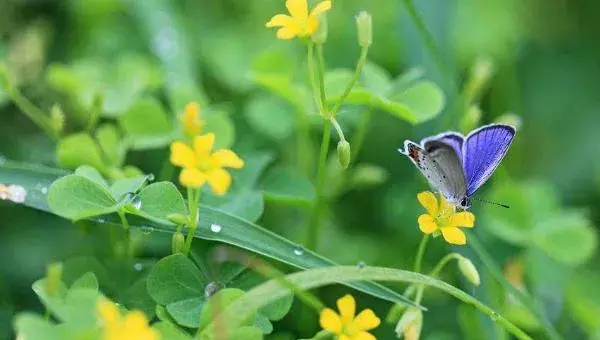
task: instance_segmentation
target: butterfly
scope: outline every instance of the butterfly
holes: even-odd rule
[[[471,198],[474,194],[492,175],[506,154],[514,138],[516,130],[513,126],[502,124],[490,124],[472,131],[466,137],[456,132],[446,132],[423,139],[419,145],[407,139],[404,143],[404,149],[397,150],[409,158],[437,191],[441,193],[448,202],[463,210],[469,209]]]

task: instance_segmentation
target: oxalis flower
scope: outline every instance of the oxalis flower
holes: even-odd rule
[[[329,308],[323,309],[320,314],[320,324],[322,328],[335,336],[337,340],[375,340],[376,338],[371,334],[366,332],[379,326],[380,320],[371,309],[366,309],[361,312],[355,317],[355,313],[356,307],[354,298],[349,294],[337,300],[337,306],[340,314]]]
[[[470,228],[474,226],[475,216],[470,212],[457,212],[454,206],[448,203],[441,194],[439,204],[435,195],[428,191],[422,192],[417,195],[418,200],[427,211],[427,214],[423,214],[418,217],[419,228],[423,233],[428,234],[441,232],[442,236],[449,244],[462,245],[466,244],[466,235],[459,228],[463,227]]]
[[[276,33],[278,38],[284,40],[292,39],[298,36],[301,37],[307,37],[313,34],[318,29],[318,15],[330,9],[332,5],[330,0],[323,1],[317,4],[309,14],[307,0],[286,0],[286,6],[290,14],[291,15],[279,14],[273,16],[269,22],[267,22],[266,27],[280,27]]]
[[[239,169],[243,167],[244,163],[233,150],[225,149],[212,151],[215,139],[215,135],[212,133],[194,137],[193,148],[181,141],[177,141],[171,144],[171,151],[170,160],[172,164],[183,168],[178,179],[182,185],[189,188],[201,188],[207,181],[213,192],[218,195],[224,195],[228,190],[231,184],[232,179],[230,174],[224,168],[226,167]]]
[[[160,340],[160,334],[149,326],[146,316],[140,311],[132,311],[128,313],[122,318],[117,307],[114,303],[102,297],[97,304],[97,311],[100,321],[100,325],[102,332],[102,340]]]

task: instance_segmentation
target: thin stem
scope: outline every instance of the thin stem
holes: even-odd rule
[[[537,308],[533,299],[510,284],[499,269],[490,255],[484,248],[478,239],[473,233],[469,233],[468,243],[478,256],[479,258],[492,275],[503,287],[506,290],[515,297],[534,314],[543,327],[543,329],[549,339],[557,340],[562,338],[547,318],[543,311]]]
[[[308,236],[306,245],[310,250],[315,250],[320,232],[321,224],[325,208],[325,198],[323,192],[323,187],[325,179],[326,169],[326,165],[330,141],[331,135],[331,122],[328,118],[323,125],[322,141],[321,144],[319,159],[317,174],[316,191],[316,202],[312,214],[309,227]]]
[[[198,225],[199,204],[200,198],[200,189],[196,189],[188,188],[188,201],[190,213],[189,218],[188,230],[185,241],[183,252],[184,255],[188,255],[190,251],[192,242],[195,235]]]
[[[337,133],[340,140],[344,142],[345,138],[343,131],[340,126],[336,119],[332,116],[331,117],[329,120],[330,120]]]
[[[424,255],[426,247],[430,237],[430,234],[425,234],[421,240],[421,241],[418,248],[417,255],[415,259],[414,270],[414,272],[420,273],[421,271],[422,263],[422,259]]]
[[[321,102],[322,115],[326,118],[332,115],[328,112],[327,101],[324,78],[325,78],[325,66],[323,54],[323,48],[322,44],[317,44],[316,47],[317,57],[318,63],[317,68],[319,76],[319,91]]]
[[[308,42],[307,57],[308,69],[312,92],[315,103],[321,115],[323,115],[323,109],[322,104],[317,94],[319,91],[317,81],[315,77],[314,54],[314,43],[311,39],[309,43]]]
[[[357,63],[353,77],[346,87],[342,95],[332,110],[330,115],[334,116],[338,111],[349,94],[362,74],[362,70],[366,61],[369,49],[368,47],[361,48],[361,54]]]
[[[123,242],[125,250],[125,253],[127,257],[132,257],[133,255],[132,247],[131,242],[131,232],[128,221],[127,222],[126,214],[123,210],[119,210],[117,213],[120,219],[122,225],[124,229],[124,238]]]
[[[4,77],[6,82],[6,93],[10,96],[12,100],[19,109],[23,113],[35,124],[49,136],[54,140],[58,140],[59,136],[58,132],[53,127],[50,117],[47,115],[27,98],[14,86],[10,82],[6,74],[0,74],[0,76]]]
[[[429,276],[434,277],[436,277],[440,271],[444,268],[447,263],[454,259],[458,259],[460,255],[456,253],[450,253],[443,257],[429,274]]]

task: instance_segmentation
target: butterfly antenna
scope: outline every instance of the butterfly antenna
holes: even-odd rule
[[[472,199],[477,201],[481,202],[498,206],[505,208],[510,208],[510,206],[505,204],[496,202],[483,199],[475,198],[477,197],[472,197]]]

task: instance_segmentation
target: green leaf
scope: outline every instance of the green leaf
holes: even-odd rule
[[[594,253],[597,247],[597,236],[595,231],[586,218],[578,213],[562,213],[546,221],[541,221],[536,227],[533,232],[533,243],[538,247],[547,253],[548,256],[561,263],[572,266],[577,266],[582,264],[589,259]]]
[[[128,109],[119,119],[119,124],[125,132],[127,141],[135,149],[140,150],[163,147],[167,145],[171,140],[173,131],[173,127],[166,114],[162,106],[156,99],[147,97],[139,100]]]
[[[57,327],[40,316],[28,313],[21,313],[16,316],[14,320],[14,327],[16,332],[20,338],[27,339],[61,340],[66,338],[65,329]]]
[[[230,304],[244,295],[244,291],[239,289],[231,288],[224,288],[216,293],[206,302],[200,318],[200,329],[204,328],[213,321],[214,317]],[[255,313],[251,313],[246,319],[242,321],[239,326],[240,326],[251,318]]]
[[[458,299],[467,304],[471,304],[489,316],[493,316],[495,321],[520,338],[529,339],[527,335],[503,317],[467,293],[444,282],[425,275],[398,269],[375,267],[339,266],[333,267],[308,270],[287,275],[284,278],[288,284],[282,285],[279,278],[268,281],[254,288],[225,306],[221,313],[223,320],[227,320],[228,327],[239,327],[245,324],[255,312],[266,305],[291,293],[290,284],[297,289],[312,289],[327,285],[344,282],[353,282],[365,280],[374,280],[422,284],[426,286],[436,288]],[[212,335],[217,326],[215,321],[203,328],[200,337]]]
[[[97,291],[99,288],[98,280],[93,272],[87,272],[73,283],[70,288],[71,290],[76,289],[85,288],[92,289]]]
[[[262,340],[263,338],[262,330],[256,327],[249,326],[245,326],[238,329],[232,332],[231,337],[232,339],[255,340]]]
[[[354,72],[348,69],[334,69],[326,72],[325,77],[325,87],[326,93],[330,96],[338,98],[343,94],[345,89],[350,82],[354,75]]]
[[[51,210],[55,213],[63,217],[73,220],[78,220],[95,216],[107,214],[116,211],[119,207],[118,203],[107,189],[85,177],[77,175],[69,175],[55,181],[50,187],[48,194],[48,203]]]
[[[204,297],[204,288],[206,283],[199,270],[190,259],[181,254],[175,254],[166,257],[157,262],[150,272],[147,279],[147,286],[150,296],[159,304],[166,305],[195,297],[199,298]]]
[[[67,292],[64,285],[58,294],[54,296],[47,294],[45,286],[45,279],[35,281],[32,287],[33,290],[42,302],[55,317],[61,321],[67,323],[72,323],[82,330],[96,325],[96,304],[100,296],[97,290],[85,288],[72,289]]]
[[[89,134],[85,133],[77,133],[68,136],[60,140],[58,143],[56,152],[58,161],[61,167],[69,169],[75,169],[82,165],[89,165],[103,172],[105,168],[101,152],[99,147]]]
[[[295,114],[292,107],[287,103],[278,98],[271,95],[259,94],[251,99],[247,105],[245,111],[245,116],[250,126],[256,131],[270,139],[277,141],[281,141],[287,138],[292,134],[295,122]]]
[[[392,78],[388,71],[382,67],[372,62],[367,61],[364,66],[362,70],[361,83],[365,88],[371,92],[376,94],[383,95],[388,91],[391,85]]]
[[[297,203],[310,204],[315,198],[315,189],[311,182],[294,169],[288,168],[277,167],[270,170],[263,181],[261,186],[265,193],[266,198],[272,200],[290,203]]]
[[[415,84],[404,91],[395,93],[388,94],[388,99],[402,104],[410,108],[415,117],[415,122],[418,123],[426,121],[434,117],[440,113],[445,104],[445,98],[441,89],[434,83],[430,81],[420,81]]]
[[[166,308],[169,313],[177,322],[179,324],[186,327],[194,328],[198,328],[200,325],[200,316],[205,303],[204,297],[195,297],[193,298],[187,299],[174,302],[167,305]]]
[[[207,240],[223,242],[301,269],[334,266],[335,262],[309,250],[301,248],[298,244],[254,224],[216,209],[204,205],[200,207],[201,219],[196,233],[196,237]],[[32,192],[39,186],[49,186],[58,176],[65,175],[63,171],[45,167],[17,163],[10,161],[6,161],[0,165],[0,182],[17,184],[23,186],[28,192]],[[393,290],[373,282],[356,282],[345,284],[348,286],[379,298],[394,302],[401,302],[414,305],[412,302]],[[151,227],[154,231],[174,234],[175,226],[170,223],[155,220],[149,221],[132,215],[129,222],[132,228],[146,228]],[[41,195],[30,195],[23,205],[51,213],[45,196]],[[219,232],[213,232],[210,225],[215,223],[222,226]],[[107,222],[114,222],[118,224],[118,220],[111,220],[114,216],[107,216]]]
[[[600,290],[597,289],[600,287],[600,274],[592,272],[585,272],[574,276],[569,279],[566,291],[566,302],[569,313],[577,323],[591,335],[600,329],[600,318],[597,317],[600,315]]]
[[[160,220],[166,221],[169,214],[178,213],[187,215],[187,207],[182,196],[173,183],[169,182],[158,182],[147,186],[138,194],[142,204],[140,210],[143,214]]]
[[[265,334],[271,334],[273,331],[273,325],[268,318],[264,315],[260,313],[256,313],[252,322],[252,323],[255,327],[259,328],[262,333]]]
[[[167,322],[162,321],[154,324],[153,327],[155,329],[160,333],[161,339],[178,340],[188,340],[192,339],[188,334],[181,330],[177,328],[173,325]]]
[[[108,188],[109,186],[108,184],[102,175],[94,167],[87,165],[82,165],[75,170],[75,174],[86,178],[97,184],[101,185],[103,187]]]
[[[123,165],[125,154],[125,148],[121,146],[121,137],[114,124],[106,123],[98,127],[95,134],[97,142],[109,164],[114,167],[119,168]]]
[[[292,104],[295,108],[297,110],[304,112],[306,107],[311,107],[311,99],[310,92],[305,87],[294,84],[289,78],[283,75],[275,74],[269,74],[258,72],[254,72],[252,75],[252,80],[257,84],[261,86],[267,90]]]
[[[277,74],[291,79],[296,71],[297,64],[295,58],[296,54],[291,53],[287,50],[279,48],[272,48],[266,50],[255,57],[252,63],[252,71],[255,72],[267,74]]]
[[[116,200],[120,200],[125,194],[130,193],[135,193],[139,191],[143,187],[147,180],[147,176],[136,176],[138,177],[127,178],[114,181],[111,187],[111,191],[113,195]]]
[[[197,102],[201,107],[206,105],[207,101],[205,94],[195,84],[181,83],[179,84],[172,85],[170,90],[168,94],[169,96],[169,100],[172,112],[178,113],[182,112],[187,104],[191,102]]]
[[[215,150],[229,148],[232,146],[235,140],[235,128],[233,122],[225,111],[218,110],[218,111],[207,112],[205,119],[205,127],[204,125],[203,133],[213,132],[216,136],[214,147]]]
[[[231,195],[229,196],[234,196],[224,204],[223,204],[218,207],[223,211],[239,217],[252,222],[257,221],[261,216],[264,210],[264,205],[263,194],[259,191],[245,191],[241,193]]]
[[[281,320],[289,311],[292,305],[294,300],[294,296],[290,294],[279,299],[261,308],[260,311],[263,314],[270,320],[275,321]]]
[[[151,320],[155,314],[156,304],[149,294],[147,289],[147,285],[146,276],[139,279],[128,288],[120,294],[117,300],[124,304],[129,310],[141,310]]]

